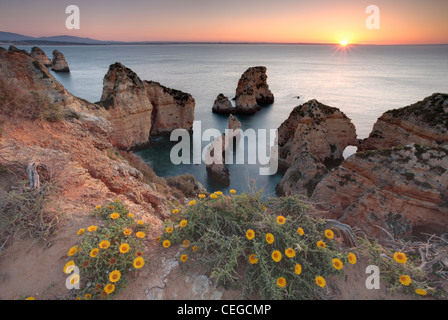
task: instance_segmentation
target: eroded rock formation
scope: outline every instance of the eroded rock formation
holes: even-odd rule
[[[330,169],[338,165],[344,160],[343,153],[346,147],[350,145],[356,145],[356,130],[350,119],[338,109],[324,105],[316,100],[311,100],[306,103],[293,109],[288,119],[278,128],[279,160],[279,165],[288,169],[276,190],[279,195],[301,193],[310,196],[316,185]]]
[[[52,65],[51,69],[56,72],[70,72],[70,69],[64,55],[59,51],[58,50],[54,50],[53,52],[53,56]]]
[[[220,113],[227,114],[236,113],[237,111],[236,107],[233,106],[230,100],[226,96],[221,93],[220,93],[215,100],[212,110],[215,113]]]
[[[42,49],[38,47],[33,47],[31,50],[30,54],[31,56],[32,57],[40,62],[47,67],[49,67],[52,65],[52,61],[50,60]]]

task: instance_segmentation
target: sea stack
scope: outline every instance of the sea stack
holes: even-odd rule
[[[236,113],[237,109],[233,106],[230,100],[224,94],[220,93],[215,100],[212,109],[213,113],[228,114]]]
[[[33,58],[40,62],[47,67],[53,66],[52,65],[52,61],[50,60],[42,49],[38,47],[33,47],[30,54]]]
[[[240,113],[254,113],[260,110],[260,105],[272,104],[274,101],[274,96],[270,90],[267,82],[266,67],[262,66],[255,66],[247,69],[242,75],[238,83],[235,96],[237,112]]]
[[[59,51],[58,50],[54,50],[53,53],[53,58],[52,65],[51,69],[56,72],[70,72],[70,70],[67,62],[64,55]]]

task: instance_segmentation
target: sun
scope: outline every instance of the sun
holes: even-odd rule
[[[348,42],[347,40],[342,40],[340,43],[340,45],[345,46],[349,43]]]

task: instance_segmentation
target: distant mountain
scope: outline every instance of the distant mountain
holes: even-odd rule
[[[31,45],[34,41],[37,44],[52,42],[65,43],[69,44],[73,43],[82,44],[114,44],[120,42],[110,41],[104,41],[87,38],[65,35],[45,37],[30,37],[15,33],[5,32],[0,31],[0,42],[25,42]]]

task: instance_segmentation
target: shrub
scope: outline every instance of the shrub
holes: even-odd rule
[[[144,266],[145,260],[143,256],[144,248],[144,240],[149,229],[149,225],[135,219],[134,215],[120,202],[116,200],[103,206],[96,207],[93,211],[93,215],[104,219],[104,226],[90,226],[79,230],[77,234],[81,236],[79,245],[72,247],[68,252],[68,261],[63,269],[65,273],[73,272],[73,266],[77,266],[79,270],[79,278],[74,274],[69,277],[71,284],[79,282],[80,288],[76,292],[77,298],[91,299],[100,298],[107,298],[112,296],[126,285],[128,270],[138,270]]]
[[[320,282],[322,287],[317,284],[317,279],[325,279],[331,275],[342,275],[342,271],[333,266],[334,258],[344,264],[349,260],[336,250],[333,230],[326,237],[326,221],[315,218],[310,215],[310,207],[304,204],[299,196],[263,200],[260,193],[233,195],[223,195],[219,192],[190,202],[188,207],[174,212],[171,220],[166,221],[166,230],[160,239],[163,247],[183,243],[185,252],[181,257],[188,262],[188,257],[193,257],[205,266],[219,286],[242,288],[246,295],[256,294],[265,299],[313,299],[325,297],[324,283]],[[318,247],[318,243],[324,243],[326,247]]]

